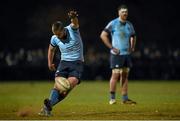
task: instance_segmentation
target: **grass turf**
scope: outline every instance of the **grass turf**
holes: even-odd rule
[[[44,98],[49,97],[50,90],[53,86],[53,81],[37,82],[39,81],[29,82],[31,81],[26,81],[22,82],[0,82],[0,120],[5,119],[20,119],[27,120],[25,119],[47,120],[59,120],[63,119],[70,120],[107,120],[121,120],[146,119],[150,120],[153,119],[157,120],[168,119],[180,119],[180,81],[129,81],[129,95],[130,99],[136,100],[138,104],[134,106],[126,105],[122,105],[120,102],[120,95],[118,92],[116,96],[117,104],[113,105],[108,104],[109,99],[109,95],[108,91],[109,83],[108,81],[84,81],[79,85],[67,96],[65,100],[55,106],[52,111],[53,115],[52,117],[41,117],[37,115],[41,108]],[[119,84],[117,90],[119,92]]]

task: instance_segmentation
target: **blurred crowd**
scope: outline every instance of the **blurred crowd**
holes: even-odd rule
[[[132,54],[133,60],[133,67],[130,73],[130,79],[135,80],[151,79],[151,80],[155,79],[164,80],[176,79],[180,79],[180,48],[175,49],[169,48],[158,48],[155,44],[151,46],[143,46],[139,48]],[[0,80],[21,80],[25,79],[29,80],[34,79],[42,80],[47,79],[54,79],[54,74],[48,70],[47,63],[47,48],[43,48],[31,49],[28,50],[23,48],[21,48],[14,51],[0,50]],[[94,47],[90,47],[85,50],[85,56],[83,80],[109,80],[111,73],[109,66],[109,51],[97,51],[98,49]],[[57,65],[60,58],[58,51],[56,54],[55,62]]]
[[[111,74],[111,70],[109,67],[109,51],[102,42],[98,40],[100,33],[108,23],[111,20],[117,17],[117,7],[124,2],[129,6],[129,13],[128,20],[132,21],[137,35],[136,51],[132,54],[133,58],[133,66],[130,72],[129,79],[133,80],[148,79],[156,80],[155,79],[161,80],[180,79],[180,57],[179,38],[178,34],[180,26],[178,17],[179,13],[179,6],[178,1],[171,2],[167,1],[149,1],[141,0],[123,1],[119,0],[103,1],[92,0],[88,1],[73,1],[63,0],[61,1],[58,0],[54,1],[27,1],[20,4],[16,1],[11,1],[11,4],[7,1],[3,2],[1,9],[2,13],[0,21],[1,25],[1,30],[0,38],[1,42],[0,49],[0,80],[45,80],[54,78],[54,72],[49,72],[47,65],[47,48],[51,35],[52,37],[51,26],[53,22],[59,20],[63,22],[66,27],[70,22],[67,13],[70,9],[74,9],[78,11],[79,17],[81,35],[83,40],[84,48],[85,62],[83,78],[85,80],[109,80]],[[60,58],[58,52],[55,61],[57,65]],[[23,3],[26,6],[22,6]]]

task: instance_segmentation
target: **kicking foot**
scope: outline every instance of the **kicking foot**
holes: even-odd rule
[[[40,116],[46,116],[47,117],[52,116],[51,112],[52,108],[50,104],[50,100],[49,99],[45,99],[44,101],[44,105],[40,112],[37,114]]]

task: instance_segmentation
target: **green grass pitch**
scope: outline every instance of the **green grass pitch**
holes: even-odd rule
[[[52,112],[54,116],[50,117],[41,117],[36,114],[40,111],[42,105],[43,99],[49,96],[50,89],[53,87],[53,81],[48,81],[40,82],[36,81],[32,82],[31,81],[17,82],[0,82],[0,120],[9,120],[14,119],[19,120],[25,120],[29,119],[33,120],[59,120],[63,119],[70,120],[122,120],[145,119],[149,120],[153,119],[155,120],[176,119],[180,119],[180,81],[133,81],[129,80],[129,97],[137,102],[138,104],[134,106],[126,105],[122,105],[120,102],[120,95],[118,92],[116,96],[117,104],[113,105],[108,104],[109,99],[109,95],[108,91],[109,83],[108,81],[84,81],[79,85],[68,95],[66,99],[59,103],[54,107]],[[119,84],[117,90],[119,92]]]

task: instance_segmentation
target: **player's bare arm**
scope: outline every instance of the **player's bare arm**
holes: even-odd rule
[[[106,46],[110,49],[112,49],[112,50],[115,54],[119,54],[120,51],[118,49],[114,48],[110,42],[110,41],[108,37],[108,33],[106,31],[102,31],[101,35],[100,36],[101,39]]]
[[[130,39],[130,52],[134,52],[135,50],[136,40],[136,36],[132,37]]]
[[[77,11],[73,11],[75,10],[71,11],[68,13],[68,15],[71,20],[71,27],[75,28],[75,29],[79,28],[78,15]]]
[[[112,48],[112,44],[111,44],[109,39],[108,36],[109,35],[106,31],[102,31],[101,35],[100,36],[101,39],[106,46],[110,49]]]
[[[49,45],[48,52],[48,64],[49,70],[54,71],[56,70],[55,65],[54,63],[53,65],[53,61],[56,48],[51,45]]]

